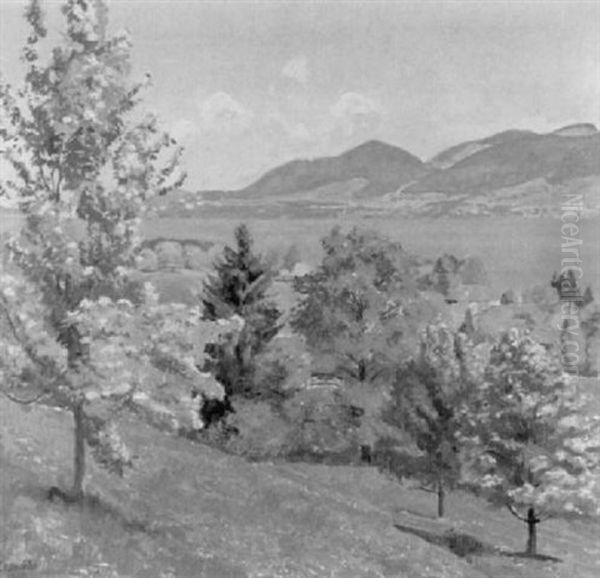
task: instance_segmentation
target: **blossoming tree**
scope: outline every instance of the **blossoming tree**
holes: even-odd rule
[[[86,440],[101,463],[120,473],[132,461],[112,421],[116,409],[129,403],[145,384],[144,373],[157,359],[158,354],[169,357],[181,372],[203,383],[190,349],[201,329],[200,318],[171,306],[162,306],[132,281],[131,273],[139,247],[137,228],[150,200],[180,185],[185,176],[179,167],[180,149],[168,135],[160,131],[155,116],[139,114],[137,107],[144,84],[130,82],[130,41],[125,33],[110,37],[107,32],[107,8],[105,0],[67,0],[62,9],[67,27],[61,43],[50,51],[43,49],[46,30],[39,0],[31,0],[24,14],[31,30],[22,54],[26,70],[23,86],[17,90],[4,83],[0,88],[0,133],[13,174],[2,181],[2,193],[17,201],[24,216],[23,230],[8,243],[9,264],[0,278],[0,367],[3,393],[18,403],[45,402],[68,410],[74,418],[74,476],[72,489],[60,495],[75,502],[83,497]]]
[[[473,458],[466,478],[485,493],[490,500],[505,505],[511,513],[528,526],[527,554],[534,555],[537,551],[537,524],[551,516],[600,515],[600,487],[597,468],[600,462],[600,440],[599,417],[586,413],[586,400],[578,389],[575,379],[564,375],[557,358],[526,334],[513,330],[504,334],[493,348],[483,384],[479,391],[478,399],[466,415],[472,427]]]

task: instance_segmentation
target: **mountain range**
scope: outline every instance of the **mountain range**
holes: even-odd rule
[[[255,182],[240,190],[203,192],[203,198],[209,200],[233,199],[267,203],[273,202],[304,201],[327,203],[386,203],[409,209],[413,212],[442,213],[533,212],[556,205],[556,195],[562,191],[583,191],[587,209],[596,214],[600,207],[597,185],[600,181],[600,133],[593,124],[568,125],[546,135],[524,130],[508,130],[483,139],[460,143],[441,152],[426,162],[404,149],[376,140],[366,142],[337,156],[291,161],[269,171]]]

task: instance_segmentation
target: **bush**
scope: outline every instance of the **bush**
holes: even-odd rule
[[[480,541],[476,538],[468,534],[460,533],[453,529],[451,529],[444,534],[444,543],[453,553],[460,557],[465,557],[484,553],[487,549],[485,544]]]
[[[200,246],[189,244],[185,244],[183,248],[183,253],[184,265],[187,269],[201,271],[208,268],[209,260],[207,252]]]
[[[291,430],[286,449],[287,458],[311,461],[348,462],[358,462],[360,458],[360,446],[358,434],[361,413],[360,409],[351,405],[342,392],[328,388],[313,388],[300,391],[284,403],[283,412],[286,417],[294,426]]]
[[[165,241],[157,244],[155,249],[158,261],[158,265],[159,269],[170,269],[168,270],[181,269],[184,267],[184,258],[182,248],[179,242],[171,241]]]
[[[234,412],[230,414],[221,422],[202,434],[206,440],[226,451],[255,460],[280,458],[296,461],[335,463],[356,463],[360,461],[361,450],[356,430],[360,424],[359,413],[345,402],[343,394],[319,391],[313,389],[298,392],[278,407],[266,401],[237,398],[232,402]]]
[[[226,441],[224,449],[236,454],[245,456],[251,459],[268,459],[278,457],[286,453],[286,447],[293,425],[276,412],[274,408],[267,402],[238,399],[233,403],[234,413],[229,414],[225,421],[225,425],[231,431],[237,432]]]
[[[265,351],[256,357],[256,370],[254,376],[256,392],[260,394],[261,399],[265,400],[269,399],[276,404],[282,402],[304,387],[311,377],[311,358],[308,352],[303,337],[294,334],[286,335],[280,333],[269,343]]]
[[[301,261],[301,252],[296,244],[292,244],[287,251],[284,256],[282,262],[282,268],[287,271],[291,273],[296,265]]]
[[[143,272],[154,272],[158,270],[159,265],[158,258],[156,254],[152,249],[148,248],[143,248],[140,252],[136,260],[136,265],[138,269]]]
[[[500,301],[501,305],[508,305],[513,304],[517,302],[517,298],[515,292],[511,289],[510,289],[502,293]]]

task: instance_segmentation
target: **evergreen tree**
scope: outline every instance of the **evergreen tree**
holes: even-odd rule
[[[210,358],[205,368],[213,373],[217,379],[224,387],[228,396],[239,395],[251,398],[260,395],[259,384],[255,383],[255,360],[264,350],[280,329],[279,321],[281,313],[277,307],[268,297],[268,292],[271,287],[274,273],[261,257],[253,251],[253,241],[247,226],[241,223],[235,230],[236,248],[226,246],[222,256],[214,263],[215,273],[204,283],[203,292],[204,317],[208,320],[228,319],[236,315],[243,320],[243,329],[227,343],[211,346],[208,352]]]

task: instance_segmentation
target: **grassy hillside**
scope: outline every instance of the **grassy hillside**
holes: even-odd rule
[[[599,525],[551,520],[540,528],[540,552],[563,559],[559,562],[518,557],[525,538],[525,528],[507,513],[492,510],[473,497],[455,493],[449,499],[449,517],[441,522],[434,519],[434,499],[429,493],[402,485],[371,468],[249,463],[199,444],[165,436],[124,416],[121,420],[126,437],[136,456],[136,468],[123,480],[112,478],[93,467],[87,488],[94,497],[81,508],[46,501],[44,490],[69,476],[70,421],[64,413],[41,408],[26,412],[4,400],[0,402],[0,464],[2,468],[1,537],[0,560],[10,576],[111,576],[224,578],[229,577],[413,577],[458,578],[563,576],[589,578],[600,573]],[[463,557],[457,555],[460,543],[476,547],[479,553]]]
[[[124,480],[114,479],[93,467],[87,489],[96,497],[81,508],[46,501],[44,489],[69,475],[70,422],[64,413],[38,408],[27,413],[3,400],[0,404],[0,427],[2,479],[2,561],[5,569],[29,568],[22,576],[95,576],[259,577],[446,577],[479,578],[486,576],[521,577],[576,576],[580,578],[595,577],[600,570],[600,553],[597,540],[599,525],[549,520],[540,530],[540,550],[563,561],[528,560],[518,556],[525,537],[524,527],[507,513],[493,510],[469,495],[455,494],[450,497],[448,520],[435,521],[432,495],[400,484],[369,468],[250,463],[189,441],[167,437],[124,417],[122,421],[127,439],[136,454],[136,469]],[[461,534],[481,552],[464,558],[454,553]]]

